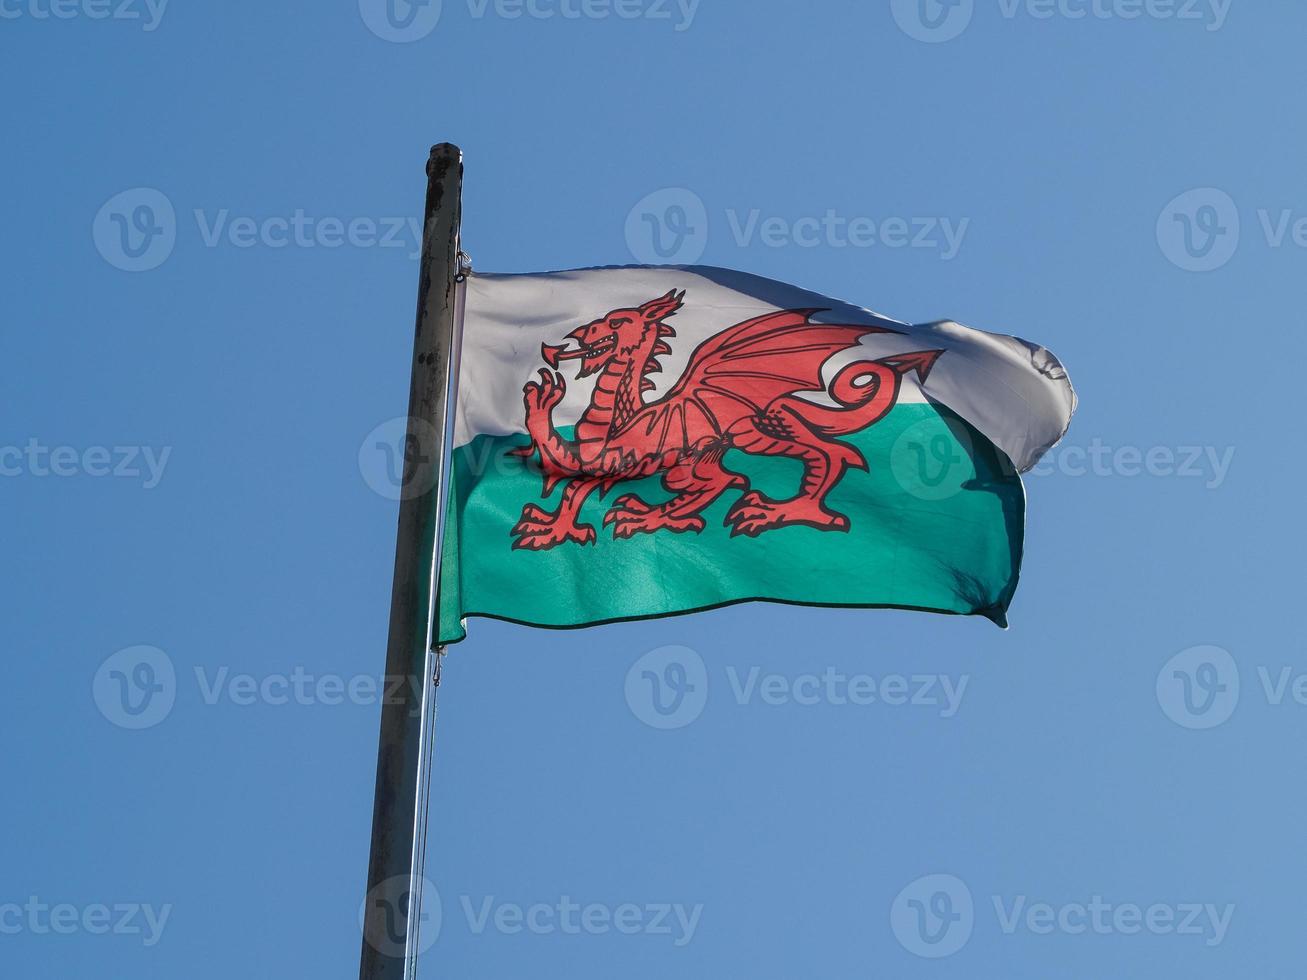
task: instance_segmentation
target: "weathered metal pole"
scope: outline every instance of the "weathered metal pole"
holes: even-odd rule
[[[439,528],[453,343],[461,209],[462,153],[455,145],[440,144],[432,148],[427,166],[428,181],[417,315],[386,664],[388,697],[382,711],[367,894],[362,912],[363,939],[360,980],[409,980],[415,973],[421,913],[422,853],[425,835],[426,784],[434,719],[434,680],[438,656],[434,651]]]

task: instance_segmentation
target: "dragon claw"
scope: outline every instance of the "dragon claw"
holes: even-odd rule
[[[731,536],[743,535],[755,537],[763,531],[779,526],[779,521],[765,508],[754,506],[745,506],[738,504],[728,514],[725,519],[724,525],[731,528]]]
[[[533,522],[528,524],[525,518],[512,532],[518,536],[511,547],[515,550],[527,550],[542,551],[550,549],[567,542],[572,542],[583,545],[596,543],[597,537],[595,528],[590,525],[565,526],[558,522],[541,524]]]
[[[524,402],[529,416],[535,413],[548,413],[562,400],[566,392],[566,382],[560,373],[541,368],[538,372],[539,381],[528,381],[523,388]]]
[[[621,498],[606,515],[604,521],[605,526],[613,525],[614,539],[632,538],[636,533],[651,533],[661,530],[667,530],[675,533],[700,532],[705,528],[705,521],[699,516],[675,517],[658,508],[652,508],[633,497]]]
[[[654,509],[632,493],[620,497],[615,500],[613,510],[608,513],[610,517],[620,510],[631,511],[637,513],[647,513]]]
[[[802,497],[787,501],[778,502],[765,497],[754,490],[742,496],[727,514],[724,523],[731,531],[731,536],[743,535],[755,538],[764,531],[791,525],[803,525],[825,530],[849,531],[850,521],[846,516],[826,509],[817,500]]]
[[[593,544],[597,539],[595,528],[591,525],[573,524],[568,520],[561,519],[560,514],[547,511],[533,503],[528,503],[523,508],[521,517],[510,533],[516,537],[512,547],[518,549],[542,551],[570,541],[580,544]]]
[[[535,535],[543,533],[552,527],[556,515],[552,514],[533,504],[527,504],[523,509],[521,518],[512,530],[512,534],[525,535]]]

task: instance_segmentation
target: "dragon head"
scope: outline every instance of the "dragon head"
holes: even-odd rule
[[[673,290],[638,307],[616,309],[601,318],[579,327],[569,333],[568,338],[576,341],[578,346],[573,348],[543,345],[541,352],[546,363],[556,369],[560,361],[580,359],[581,365],[577,377],[584,378],[602,369],[615,359],[630,360],[637,351],[646,348],[648,357],[670,350],[660,338],[674,335],[673,329],[661,322],[682,308],[685,292]]]

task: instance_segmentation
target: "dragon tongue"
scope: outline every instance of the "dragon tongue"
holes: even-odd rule
[[[557,368],[561,360],[573,359],[584,356],[585,352],[583,349],[577,349],[569,350],[561,346],[541,345],[541,355],[545,362],[552,368]]]

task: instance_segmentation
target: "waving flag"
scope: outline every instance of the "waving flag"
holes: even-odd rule
[[[1020,570],[1025,502],[1020,475],[1064,434],[1076,400],[1061,363],[1042,346],[945,322],[914,326],[771,280],[707,267],[623,267],[532,275],[472,275],[466,283],[452,460],[451,505],[440,572],[440,642],[463,639],[465,616],[485,616],[542,626],[566,627],[673,614],[755,599],[818,605],[907,608],[984,616],[1003,626]]]
[[[485,616],[552,628],[674,614],[751,600],[862,607],[894,607],[983,616],[1003,626],[1020,571],[1026,502],[1019,476],[1064,434],[1076,400],[1061,363],[1042,346],[945,322],[914,326],[768,279],[706,267],[623,267],[528,275],[472,275],[460,249],[462,152],[444,142],[430,152],[420,271],[385,675],[412,679],[382,709],[360,977],[370,980],[411,978],[421,949],[423,861],[440,645],[464,639],[467,617]]]

